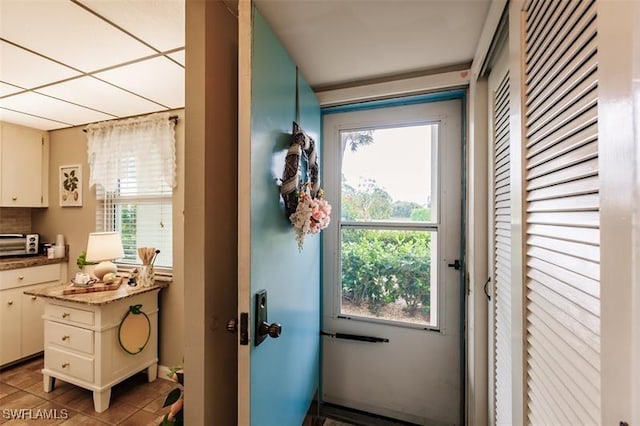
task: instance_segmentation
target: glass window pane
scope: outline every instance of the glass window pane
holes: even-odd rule
[[[436,202],[436,151],[437,123],[428,124],[386,128],[376,128],[345,131],[341,131],[342,151],[342,198],[341,219],[349,221],[436,222],[435,212]]]
[[[436,327],[437,323],[437,264],[436,260],[437,233],[429,231],[381,230],[344,227],[341,232],[341,267],[342,285],[340,310],[342,315],[366,317]]]
[[[139,264],[142,260],[138,258],[137,248],[142,247],[154,247],[161,250],[153,265],[167,268],[172,266],[172,213],[171,198],[162,202],[130,204],[126,203],[119,203],[115,205],[115,228],[121,235],[125,256],[118,262],[123,263]]]

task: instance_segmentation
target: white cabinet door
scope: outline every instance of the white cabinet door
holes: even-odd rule
[[[44,323],[43,319],[45,302],[43,298],[24,294],[25,291],[32,290],[54,284],[66,279],[66,263],[61,263],[0,271],[0,366],[38,353],[44,350]]]
[[[21,316],[22,324],[22,356],[29,356],[44,350],[44,322],[42,317],[44,312],[44,300],[40,297],[29,295],[21,294],[22,302],[21,306],[22,312]],[[25,287],[22,291],[27,290]]]
[[[21,358],[21,301],[22,289],[16,287],[15,289],[0,291],[0,365],[13,361],[17,359]]]
[[[48,181],[48,171],[43,171],[47,163],[45,154],[49,151],[45,149],[46,139],[42,131],[32,129],[6,125],[2,125],[0,142],[1,164],[0,186],[1,190],[0,205],[6,207],[40,207],[47,206],[45,192],[48,188],[44,183]]]

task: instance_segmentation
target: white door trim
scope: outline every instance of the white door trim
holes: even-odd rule
[[[250,312],[251,272],[251,107],[239,108],[238,117],[238,294],[238,319],[241,312]],[[251,88],[253,12],[252,0],[240,0],[238,5],[239,21],[239,79],[238,84],[239,96],[239,105],[251,105]],[[238,425],[251,425],[250,355],[251,345],[238,345]],[[249,323],[247,332],[251,335],[251,327]]]
[[[470,70],[462,70],[430,75],[385,82],[317,92],[316,94],[322,107],[351,104],[360,102],[421,94],[468,86]]]

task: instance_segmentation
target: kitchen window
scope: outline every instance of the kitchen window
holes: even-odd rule
[[[137,254],[137,247],[155,247],[161,251],[154,264],[159,269],[172,267],[172,197],[175,184],[175,121],[167,112],[140,118],[95,124],[86,127],[89,140],[90,187],[96,185],[96,231],[116,231],[121,233],[125,256],[116,262],[123,266],[140,264]]]

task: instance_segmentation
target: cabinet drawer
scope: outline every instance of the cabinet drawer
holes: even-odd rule
[[[93,358],[87,357],[69,352],[62,349],[58,349],[48,345],[45,350],[45,369],[51,370],[66,375],[88,382],[93,382],[94,378],[94,362]]]
[[[94,325],[94,312],[65,306],[50,304],[45,305],[45,316],[49,319],[53,319],[70,324]]]
[[[45,265],[0,271],[0,290],[5,289],[49,282],[58,282],[60,279],[60,264],[51,264],[49,265]]]
[[[46,344],[49,348],[53,344],[61,347],[79,351],[89,354],[94,354],[94,332],[92,331],[51,321],[45,321],[45,334]]]

